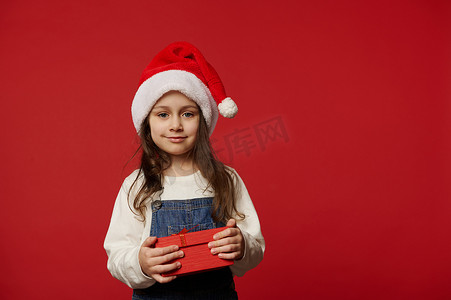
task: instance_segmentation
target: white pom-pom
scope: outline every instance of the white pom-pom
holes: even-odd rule
[[[227,97],[218,105],[218,109],[221,115],[227,118],[232,118],[237,114],[238,110],[237,106],[233,100],[229,97]]]

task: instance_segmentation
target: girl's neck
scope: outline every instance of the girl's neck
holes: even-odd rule
[[[190,175],[196,172],[198,170],[197,169],[193,161],[193,160],[188,157],[182,157],[172,156],[171,159],[171,166],[164,171],[164,175],[167,176],[177,177]]]

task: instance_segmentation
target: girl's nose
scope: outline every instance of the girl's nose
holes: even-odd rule
[[[179,131],[183,128],[182,127],[181,121],[179,117],[174,117],[173,119],[172,117],[170,128],[171,131]]]

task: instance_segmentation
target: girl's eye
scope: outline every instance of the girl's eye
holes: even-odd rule
[[[189,112],[186,112],[182,114],[184,117],[190,118],[194,116],[194,114]]]
[[[164,118],[168,117],[168,114],[166,113],[159,113],[158,116],[162,118]]]

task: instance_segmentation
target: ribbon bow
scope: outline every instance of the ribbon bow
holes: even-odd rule
[[[172,234],[172,236],[174,236],[178,235],[180,238],[181,243],[182,247],[188,246],[187,245],[186,240],[185,233],[187,233],[192,230],[198,226],[199,226],[199,224],[195,226],[188,230],[189,229],[184,228],[177,234]]]

